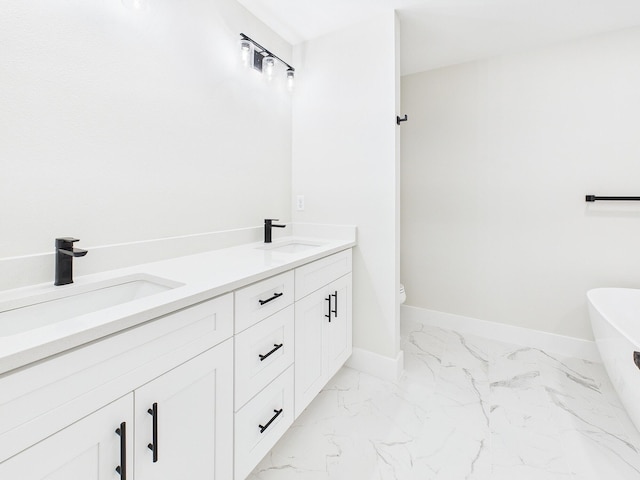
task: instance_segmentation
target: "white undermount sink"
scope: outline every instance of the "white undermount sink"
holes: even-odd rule
[[[66,286],[44,293],[23,297],[19,299],[0,303],[0,337],[5,337],[33,330],[79,316],[95,312],[167,291],[183,285],[177,282],[144,274],[139,274],[93,283]]]
[[[271,251],[269,252],[286,253],[298,253],[305,252],[309,250],[317,248],[324,244],[304,241],[290,240],[292,241],[281,242],[270,245],[264,245],[256,248]]]

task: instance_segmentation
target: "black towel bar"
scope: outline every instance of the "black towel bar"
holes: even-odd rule
[[[606,196],[586,195],[585,202],[606,201],[640,201],[640,197],[635,197],[613,196]]]

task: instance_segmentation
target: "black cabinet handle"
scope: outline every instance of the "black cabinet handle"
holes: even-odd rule
[[[152,443],[148,443],[148,447],[153,453],[153,463],[156,463],[158,460],[158,408],[157,403],[154,403],[151,409],[148,409],[148,413],[152,416]]]
[[[640,352],[634,351],[633,355],[633,359],[636,366],[640,369]]]
[[[126,422],[122,422],[119,428],[114,431],[120,436],[120,465],[116,467],[116,471],[120,476],[121,480],[126,480],[126,473],[127,469],[126,464],[126,454],[127,456],[126,447]]]
[[[283,411],[283,409],[279,409],[281,410],[274,410],[275,414],[266,424],[265,426],[259,425],[260,431],[260,433],[263,433],[272,423]]]
[[[326,318],[328,318],[328,321],[331,322],[331,315],[333,311],[332,309],[331,300],[332,295],[330,294],[329,296],[325,298],[325,301],[328,301],[328,315],[325,315]]]
[[[282,296],[284,294],[282,293],[275,293],[274,295],[266,300],[259,300],[260,305],[263,305],[272,301]]]
[[[264,361],[264,360],[275,352],[279,349],[283,347],[283,344],[274,344],[274,348],[270,351],[267,353],[263,355],[261,354],[259,355],[260,361]]]
[[[334,310],[332,310],[333,315],[334,313],[334,318],[337,318],[338,316],[338,292],[336,289],[335,293],[331,294],[330,296],[334,297]]]

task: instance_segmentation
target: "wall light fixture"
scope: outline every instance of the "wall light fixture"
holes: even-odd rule
[[[242,60],[246,66],[250,66],[256,70],[263,73],[270,79],[272,78],[277,64],[282,63],[286,68],[286,74],[287,84],[290,89],[293,87],[295,75],[295,68],[267,49],[243,33],[240,33],[240,44]]]

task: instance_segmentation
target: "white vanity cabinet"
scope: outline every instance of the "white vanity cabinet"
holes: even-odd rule
[[[298,417],[329,380],[352,354],[352,296],[351,249],[296,269],[296,298],[301,295],[295,305],[295,416]]]
[[[177,479],[244,480],[351,354],[351,248],[290,269],[227,293],[82,345],[70,345],[68,349],[0,375],[0,480],[173,480]]]
[[[233,296],[229,294],[198,304],[0,377],[0,478],[27,480],[58,479],[161,480],[167,478],[202,478],[228,480],[232,476],[233,396],[233,339]],[[149,444],[157,448],[157,462]],[[156,404],[155,432],[152,413]]]

